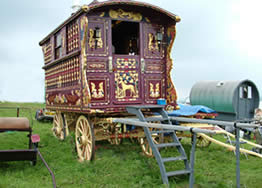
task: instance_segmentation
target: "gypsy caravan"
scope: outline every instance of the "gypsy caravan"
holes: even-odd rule
[[[190,103],[193,105],[204,105],[209,107],[217,111],[219,115],[215,118],[218,120],[229,121],[244,120],[248,120],[253,118],[255,114],[255,109],[259,107],[259,92],[255,83],[250,80],[240,80],[238,81],[205,81],[197,82],[192,88],[190,94]]]
[[[55,136],[60,139],[64,139],[70,130],[74,130],[79,161],[90,160],[94,157],[94,149],[95,141],[108,140],[113,144],[119,144],[122,138],[137,138],[141,140],[145,137],[142,129],[131,129],[127,126],[112,122],[112,117],[121,117],[129,115],[125,108],[130,105],[141,105],[145,106],[156,104],[158,99],[166,99],[166,108],[171,110],[176,108],[176,91],[171,79],[170,73],[172,68],[171,50],[176,36],[176,23],[180,21],[179,17],[156,6],[145,3],[127,0],[111,0],[103,2],[94,1],[90,4],[83,6],[39,43],[42,48],[44,59],[46,109],[56,111],[52,129]],[[146,147],[142,147],[145,153]]]

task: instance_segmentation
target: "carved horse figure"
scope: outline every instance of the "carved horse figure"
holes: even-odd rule
[[[119,87],[119,89],[118,92],[119,90],[118,95],[121,99],[122,98],[126,97],[126,91],[129,90],[130,90],[131,96],[132,97],[134,98],[137,97],[137,93],[135,89],[135,85],[131,84],[127,84],[121,79],[119,82],[119,83],[122,88],[121,91]]]

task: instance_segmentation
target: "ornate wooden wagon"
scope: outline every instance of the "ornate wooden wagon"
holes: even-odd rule
[[[172,67],[171,51],[176,35],[176,23],[180,21],[179,17],[156,6],[145,3],[128,0],[112,0],[101,2],[95,0],[91,4],[82,6],[80,9],[53,31],[39,43],[42,48],[44,57],[46,109],[56,111],[52,129],[55,136],[60,139],[64,139],[70,130],[75,130],[75,139],[78,156],[80,161],[91,160],[94,156],[95,141],[108,140],[114,144],[119,144],[122,138],[141,138],[145,144],[143,129],[136,128],[118,123],[113,123],[112,118],[129,116],[125,108],[130,105],[141,105],[145,106],[156,104],[158,99],[166,99],[166,108],[171,110],[176,108],[176,92],[170,74]],[[143,146],[145,153],[148,150]]]

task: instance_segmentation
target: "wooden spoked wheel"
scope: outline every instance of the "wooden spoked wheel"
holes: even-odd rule
[[[199,136],[197,137],[196,146],[201,148],[206,147],[208,147],[211,143],[211,141],[207,140],[207,139],[201,136]]]
[[[151,157],[155,156],[153,154],[152,148],[150,146],[148,141],[146,137],[141,137],[140,139],[139,137],[139,142],[141,146],[143,152],[147,157]],[[155,144],[156,144],[160,143],[156,140],[158,140],[157,137],[153,137],[153,140]]]
[[[122,140],[122,138],[119,138],[118,135],[122,133],[121,124],[116,124],[110,129],[113,129],[109,132],[111,132],[112,138],[108,139],[109,143],[113,145],[117,145],[121,144]]]
[[[54,136],[61,140],[64,140],[69,133],[67,125],[66,124],[64,128],[62,114],[61,112],[56,112],[56,113],[53,120],[53,129],[52,127],[53,134]],[[65,120],[65,125],[66,123],[66,118]]]
[[[92,126],[88,120],[85,116],[80,116],[77,121],[75,131],[75,136],[76,148],[78,156],[80,162],[93,160],[95,153],[94,147],[95,149],[95,144],[94,131]]]
[[[152,157],[154,156],[153,153],[152,149],[146,137],[141,137],[140,139],[139,137],[139,142],[141,146],[142,150],[143,153],[148,157]],[[153,142],[156,144],[159,144],[159,135],[155,134],[156,135],[152,135]]]

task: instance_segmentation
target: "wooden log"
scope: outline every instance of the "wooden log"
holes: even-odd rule
[[[232,151],[235,151],[236,149],[237,148],[231,145],[227,144],[226,144],[217,140],[212,138],[205,134],[200,133],[197,135],[199,135],[212,142],[213,143],[214,143],[227,148]],[[262,158],[262,155],[258,153],[251,151],[241,148],[240,147],[240,151],[241,153],[245,153],[256,156],[260,158]]]
[[[262,150],[262,146],[249,141],[241,138],[238,140],[245,142],[250,145],[254,146],[255,147],[261,148]],[[231,137],[234,138],[235,138],[235,135],[232,134],[224,130],[219,130],[221,131],[216,131],[217,134],[226,134]]]

